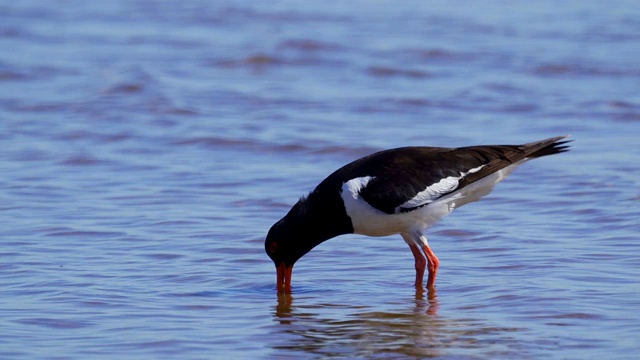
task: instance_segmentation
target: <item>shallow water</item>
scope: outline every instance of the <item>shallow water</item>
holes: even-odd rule
[[[584,2],[491,3],[395,2],[318,3],[156,2],[123,0],[101,3],[24,1],[0,5],[0,313],[0,358],[445,358],[635,358],[640,350],[640,180],[640,95],[640,11],[632,1]],[[572,133],[572,152],[526,163],[486,198],[456,211],[427,234],[441,262],[436,296],[431,298],[413,289],[414,270],[411,253],[400,237],[374,238],[343,236],[320,245],[295,265],[292,296],[275,295],[275,271],[262,246],[266,232],[295,202],[337,167],[376,150],[407,145],[457,146],[498,143],[519,143]]]

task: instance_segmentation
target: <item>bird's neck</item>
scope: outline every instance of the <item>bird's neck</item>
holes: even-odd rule
[[[303,213],[301,217],[302,228],[309,242],[315,246],[331,238],[344,234],[353,233],[353,226],[351,220],[348,216],[338,192],[328,194],[324,194],[313,191],[306,199],[301,199],[299,204]]]

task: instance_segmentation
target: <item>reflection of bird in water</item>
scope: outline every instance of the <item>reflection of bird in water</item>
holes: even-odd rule
[[[425,299],[425,291],[416,291],[415,299],[416,305],[416,312],[423,313],[430,315],[437,315],[438,310],[439,306],[438,304],[437,295],[432,291],[428,293],[427,299]]]
[[[278,293],[278,302],[276,306],[276,316],[282,324],[290,324],[291,322],[290,317],[291,319],[291,308],[293,303],[293,299],[291,294],[285,293]]]
[[[307,296],[296,297],[289,294],[278,294],[277,302],[273,308],[274,324],[269,329],[271,337],[270,346],[281,356],[295,358],[314,356],[325,358],[333,357],[344,358],[402,358],[409,357],[426,358],[446,355],[449,350],[460,351],[459,355],[464,358],[468,351],[485,351],[488,342],[499,342],[512,341],[513,333],[520,330],[515,328],[500,328],[464,314],[464,318],[445,317],[435,315],[438,306],[436,298],[423,291],[416,291],[416,295],[401,301],[394,298],[393,303],[377,301],[370,305],[366,298],[359,302],[343,298],[344,304],[336,298],[330,300],[325,297]]]
[[[561,153],[568,150],[566,135],[521,145],[495,145],[454,148],[420,147],[406,147],[382,151],[359,159],[342,167],[327,177],[306,197],[301,198],[292,208],[286,216],[272,226],[265,241],[265,249],[277,268],[277,292],[291,293],[292,268],[296,261],[320,243],[341,234],[354,233],[372,236],[382,236],[400,234],[410,248],[415,260],[416,278],[415,283],[416,289],[422,289],[424,273],[428,270],[427,289],[433,293],[439,262],[427,241],[424,231],[458,207],[479,199],[491,192],[494,186],[506,177],[518,166],[530,159]]]

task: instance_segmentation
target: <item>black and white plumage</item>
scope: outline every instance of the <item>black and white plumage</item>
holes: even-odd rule
[[[265,241],[265,250],[277,267],[277,288],[279,292],[291,293],[291,276],[294,263],[313,248],[324,241],[339,235],[351,233],[373,236],[401,235],[414,254],[416,273],[416,288],[422,288],[424,273],[428,267],[427,289],[434,290],[439,261],[428,244],[425,234],[427,229],[455,209],[470,202],[476,201],[491,192],[494,186],[510,174],[518,166],[530,159],[568,151],[566,136],[561,136],[521,145],[491,145],[454,148],[424,147],[406,147],[381,151],[354,161],[337,170],[326,178],[306,197],[301,198],[283,218],[272,226]]]

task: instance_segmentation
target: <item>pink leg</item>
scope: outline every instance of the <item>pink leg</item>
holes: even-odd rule
[[[422,254],[418,246],[414,244],[409,245],[414,257],[415,261],[416,278],[415,283],[415,287],[422,290],[423,285],[423,281],[425,269],[427,265],[427,261]]]
[[[428,272],[427,289],[431,290],[435,290],[435,284],[437,272],[439,265],[439,261],[434,252],[430,248],[430,247],[426,245],[422,245],[422,248],[426,256],[428,263]]]

